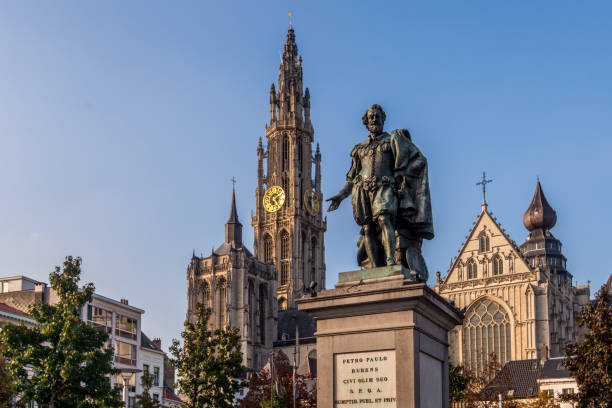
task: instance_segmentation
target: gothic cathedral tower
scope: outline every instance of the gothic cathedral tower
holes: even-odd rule
[[[270,123],[266,127],[267,148],[264,148],[260,137],[257,153],[258,158],[256,198],[256,214],[251,218],[254,229],[254,251],[259,260],[273,263],[278,276],[277,297],[279,310],[295,307],[295,299],[300,297],[313,281],[317,283],[317,291],[325,287],[324,234],[327,222],[322,218],[321,170],[321,155],[318,145],[313,155],[314,130],[310,118],[310,96],[308,88],[303,93],[302,72],[302,59],[298,54],[294,31],[291,27],[287,34],[280,66],[277,91],[273,83],[270,90]],[[311,174],[314,164],[314,180]],[[267,167],[264,175],[264,160]]]

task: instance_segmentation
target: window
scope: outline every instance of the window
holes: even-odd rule
[[[208,283],[204,281],[202,284],[201,295],[201,301],[204,306],[209,307],[210,293],[210,289]]]
[[[270,235],[266,234],[264,237],[264,261],[267,263],[272,262],[273,254],[273,243],[272,239]]]
[[[316,279],[317,256],[317,241],[315,237],[312,237],[311,244],[311,277],[309,282],[305,282],[306,285],[309,285],[311,281],[315,281]]]
[[[477,264],[475,260],[474,259],[470,259],[467,264],[467,279],[476,279],[477,277]]]
[[[153,399],[155,402],[159,402],[159,394],[155,393],[153,393]]]
[[[290,241],[289,234],[285,229],[281,233],[281,260],[279,282],[279,286],[283,287],[287,285],[289,280],[290,252]]]
[[[479,251],[480,253],[490,251],[490,240],[488,235],[483,231],[479,236]]]
[[[485,298],[474,303],[465,315],[462,330],[462,346],[465,364],[475,373],[480,374],[485,371],[489,355],[494,352],[498,362],[503,365],[511,359],[511,332],[510,317],[504,308],[498,302]]]
[[[92,305],[87,305],[87,316],[86,321],[89,325],[101,328],[110,334],[112,330],[112,312]]]
[[[115,334],[121,337],[127,338],[135,340],[137,339],[137,319],[132,318],[125,316],[117,314],[116,317],[116,323]]]
[[[1,293],[4,293],[9,292],[9,282],[2,282],[1,291]]]
[[[282,170],[284,171],[289,169],[289,158],[290,154],[289,147],[289,140],[288,135],[283,135],[282,138],[282,152],[283,156],[282,163]]]
[[[562,390],[562,394],[565,395],[572,394],[574,393],[574,389],[572,388],[563,388]]]
[[[120,341],[115,341],[115,361],[124,364],[134,366],[136,365],[137,354],[136,345],[130,344]]]
[[[218,288],[218,327],[222,329],[225,325],[226,305],[226,298],[227,294],[226,287],[226,282],[223,278],[219,281]]]
[[[159,386],[160,368],[158,367],[154,367],[153,370],[153,385],[155,386]]]
[[[259,286],[259,340],[261,344],[265,344],[265,334],[266,328],[265,326],[266,312],[267,292],[265,283]]]
[[[493,275],[501,275],[503,272],[503,260],[501,256],[497,254],[493,257]]]
[[[143,364],[143,373],[149,373],[149,365],[145,364]]]

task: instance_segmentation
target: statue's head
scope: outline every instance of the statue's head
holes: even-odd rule
[[[386,118],[386,114],[380,105],[374,104],[367,109],[362,118],[363,123],[370,132],[375,134],[379,134],[383,132],[384,122]]]

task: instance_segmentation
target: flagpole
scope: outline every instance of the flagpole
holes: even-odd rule
[[[297,322],[297,318],[296,320],[296,330],[295,343],[294,356],[293,379],[293,408],[296,408],[296,396],[297,392],[296,373],[298,364],[298,360],[299,336],[299,328]]]

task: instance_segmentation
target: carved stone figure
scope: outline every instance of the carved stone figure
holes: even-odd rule
[[[363,115],[362,121],[370,133],[365,141],[356,145],[350,153],[352,161],[345,185],[338,194],[326,200],[331,201],[328,211],[334,211],[347,196],[352,195],[352,201],[354,220],[362,227],[361,236],[358,241],[358,261],[362,268],[401,264],[408,268],[418,279],[427,280],[428,274],[426,265],[421,253],[422,238],[432,239],[434,235],[428,180],[426,159],[412,142],[410,133],[405,129],[395,130],[390,133],[384,132],[385,113],[380,105],[374,104]]]

